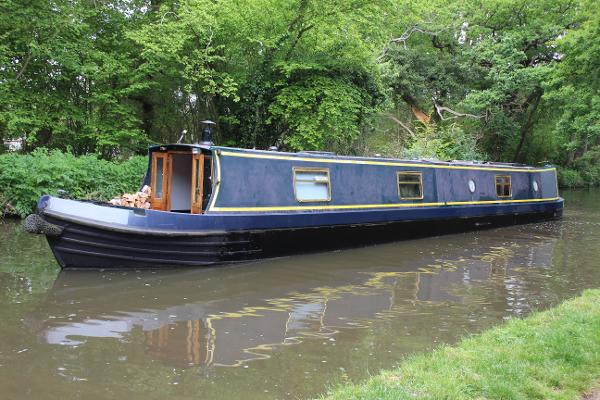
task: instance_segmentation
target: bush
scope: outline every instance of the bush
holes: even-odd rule
[[[596,186],[600,185],[600,146],[596,146],[591,148],[582,156],[578,158],[568,167],[559,167],[558,171],[559,185],[562,187],[566,187],[571,188],[589,186]]]
[[[583,155],[574,161],[574,167],[580,174],[586,186],[595,186],[600,184],[600,146],[596,146],[591,148]]]
[[[574,188],[584,186],[584,182],[580,172],[573,169],[560,167],[558,169],[558,178],[559,186],[563,188]]]
[[[59,189],[64,189],[71,197],[83,199],[106,200],[122,193],[138,190],[147,167],[147,157],[135,156],[123,162],[119,162],[100,160],[95,155],[77,156],[55,150],[38,149],[26,155],[12,153],[0,155],[0,198],[9,204],[9,212],[22,217],[33,211],[39,198],[44,194],[56,195]]]
[[[445,160],[485,160],[487,156],[478,150],[476,139],[473,135],[469,134],[455,124],[445,126],[427,127],[417,127],[414,131],[414,136],[405,141],[382,140],[374,145],[369,146],[366,153],[380,153],[385,156],[408,159],[420,159],[427,158]]]
[[[443,160],[482,160],[487,157],[478,151],[475,137],[467,133],[457,125],[453,124],[446,126],[438,126],[434,129],[430,128],[418,129],[416,133],[416,139],[402,154],[402,158],[435,158]]]

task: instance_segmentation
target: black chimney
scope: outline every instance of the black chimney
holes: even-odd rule
[[[217,124],[216,123],[212,121],[208,120],[200,121],[203,126],[202,131],[202,139],[201,144],[208,145],[213,145],[212,138],[212,127]]]

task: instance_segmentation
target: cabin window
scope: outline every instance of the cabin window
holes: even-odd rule
[[[511,175],[495,175],[496,192],[498,197],[511,197],[512,193],[511,182]]]
[[[295,196],[298,202],[331,201],[331,196],[329,172],[329,169],[295,168],[293,169],[294,177],[294,186]]]
[[[536,192],[540,191],[539,190],[539,186],[538,182],[534,180],[533,183],[533,190]]]
[[[423,193],[422,172],[398,172],[397,177],[399,196],[401,200],[416,200],[423,199]]]

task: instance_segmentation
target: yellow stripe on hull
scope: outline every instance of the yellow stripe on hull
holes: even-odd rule
[[[560,197],[554,197],[552,198],[529,199],[507,200],[466,201],[460,202],[444,202],[422,203],[406,203],[384,204],[339,205],[315,206],[279,206],[257,207],[211,207],[210,211],[217,212],[257,212],[280,211],[307,211],[314,210],[318,211],[327,210],[362,209],[402,208],[429,207],[464,205],[479,205],[505,203],[523,203],[532,202],[555,201]]]

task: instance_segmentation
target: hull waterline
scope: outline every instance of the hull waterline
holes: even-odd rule
[[[312,251],[336,249],[477,229],[559,218],[562,214],[562,200],[549,203],[523,204],[492,211],[490,206],[447,213],[445,218],[429,209],[430,218],[423,217],[394,221],[371,223],[305,226],[229,230],[167,231],[94,223],[83,219],[79,222],[74,218],[66,220],[40,212],[40,217],[55,230],[47,238],[54,255],[62,268],[169,268],[198,267],[239,262]],[[266,215],[264,224],[273,223]],[[456,212],[463,217],[455,217]]]

